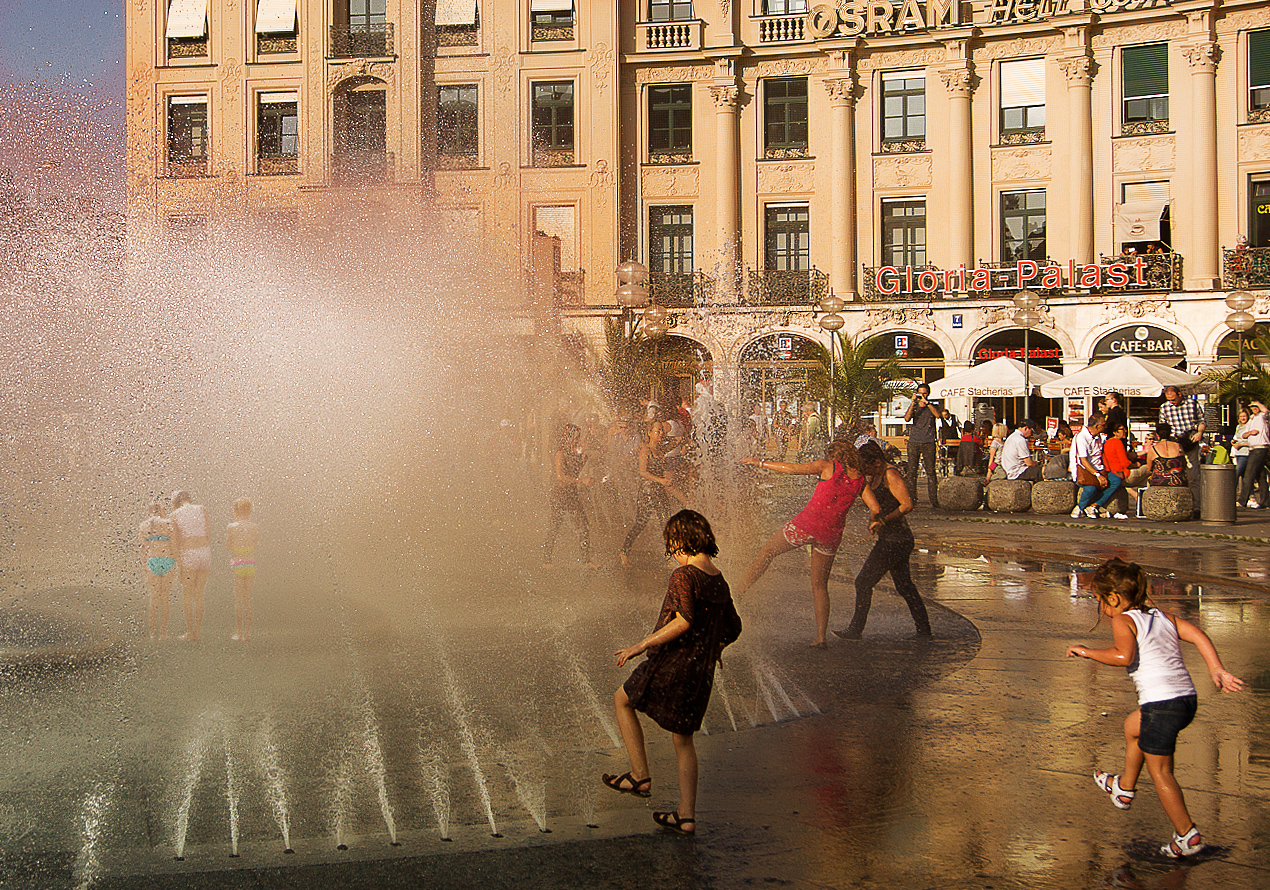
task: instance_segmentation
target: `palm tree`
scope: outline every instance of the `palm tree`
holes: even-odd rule
[[[605,354],[599,358],[599,383],[611,407],[616,410],[634,403],[641,393],[648,392],[655,375],[654,351],[650,348],[647,340],[639,330],[638,317],[628,335],[624,319],[609,317],[604,319]]]
[[[882,337],[871,337],[854,344],[840,332],[835,332],[837,347],[833,363],[832,408],[851,438],[859,434],[862,417],[875,411],[879,403],[887,400],[895,392],[890,383],[904,374],[899,360]],[[830,352],[820,345],[820,367],[812,370],[810,383],[820,397],[829,398]]]
[[[1261,330],[1259,325],[1259,331],[1251,343],[1246,345],[1243,354],[1243,366],[1227,370],[1208,372],[1204,377],[1217,385],[1216,397],[1220,403],[1246,402],[1250,397],[1266,402],[1270,397],[1270,372],[1263,363],[1263,359],[1270,360],[1270,331]]]

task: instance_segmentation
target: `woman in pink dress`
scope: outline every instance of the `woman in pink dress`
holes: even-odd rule
[[[763,575],[775,557],[806,545],[811,544],[811,582],[816,628],[812,646],[825,648],[830,610],[828,581],[844,529],[846,515],[857,497],[862,497],[872,513],[878,510],[877,498],[865,485],[865,479],[856,449],[849,441],[837,440],[828,446],[825,459],[800,464],[744,458],[740,461],[783,474],[819,476],[820,481],[806,507],[770,537],[753,560],[736,592],[738,598]]]

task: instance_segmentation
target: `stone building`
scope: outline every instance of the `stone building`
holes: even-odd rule
[[[666,0],[594,5],[566,0],[129,0],[129,231],[135,250],[164,237],[215,237],[218,214],[235,213],[302,223],[352,186],[365,201],[433,203],[535,275],[549,277],[563,324],[597,342],[616,309],[613,268],[630,257],[649,265],[654,299],[671,310],[671,335],[692,340],[720,395],[771,401],[806,377],[808,343],[827,343],[815,307],[829,290],[846,301],[844,335],[890,337],[913,377],[937,377],[1003,353],[1021,355],[1025,336],[1014,323],[1011,297],[1023,286],[1040,292],[1044,306],[1028,340],[1031,359],[1055,370],[1073,371],[1098,356],[1131,351],[1199,369],[1229,353],[1225,294],[1236,286],[1254,291],[1258,319],[1270,317],[1270,11],[1264,0],[908,0],[815,4],[800,0]]]

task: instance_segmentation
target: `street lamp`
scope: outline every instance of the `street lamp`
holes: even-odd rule
[[[830,439],[836,431],[834,413],[834,384],[835,376],[834,353],[834,345],[838,332],[846,322],[840,314],[845,305],[843,300],[835,296],[831,289],[828,294],[821,300],[819,308],[823,314],[819,320],[820,327],[830,335],[830,372],[829,407],[827,420]]]
[[[1235,396],[1237,401],[1242,388],[1243,346],[1243,333],[1255,326],[1255,317],[1247,310],[1254,305],[1255,299],[1251,294],[1245,291],[1238,290],[1228,293],[1224,303],[1233,311],[1224,319],[1227,327],[1236,332],[1238,337],[1238,359]]]
[[[1042,316],[1039,310],[1042,304],[1040,296],[1033,291],[1025,289],[1016,294],[1013,301],[1016,308],[1013,317],[1014,323],[1024,329],[1024,348],[1023,353],[1025,368],[1025,419],[1030,421],[1030,359],[1029,336],[1030,328],[1042,320]]]
[[[622,316],[625,328],[633,322],[633,314],[631,310],[647,305],[649,300],[649,291],[646,284],[649,276],[647,267],[635,260],[628,260],[620,265],[616,270],[619,286],[616,291],[616,300],[622,308]],[[628,327],[627,339],[634,333]]]

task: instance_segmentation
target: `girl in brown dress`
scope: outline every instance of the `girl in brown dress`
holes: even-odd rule
[[[643,797],[651,795],[651,781],[643,733],[637,712],[641,710],[672,735],[677,756],[680,799],[677,811],[652,813],[656,824],[683,833],[694,834],[698,767],[693,734],[698,731],[709,702],[715,667],[723,648],[739,636],[740,626],[727,583],[711,559],[719,550],[708,521],[694,510],[682,510],[670,518],[664,530],[665,551],[681,566],[672,575],[655,631],[638,643],[615,652],[618,667],[641,653],[649,654],[614,695],[616,715],[632,769],[621,775],[603,775],[603,782],[614,790]]]

